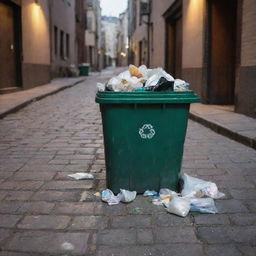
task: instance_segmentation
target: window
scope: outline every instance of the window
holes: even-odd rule
[[[56,56],[58,53],[58,29],[55,25],[54,28],[54,52]]]
[[[69,44],[70,46],[69,38],[69,34],[66,34],[66,57],[69,58]]]
[[[64,58],[64,33],[61,29],[60,34],[60,57],[63,58]]]

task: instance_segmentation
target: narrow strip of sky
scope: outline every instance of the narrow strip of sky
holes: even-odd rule
[[[125,11],[127,7],[127,0],[100,0],[100,5],[102,9],[102,16],[113,16],[118,17],[120,13],[121,13]]]

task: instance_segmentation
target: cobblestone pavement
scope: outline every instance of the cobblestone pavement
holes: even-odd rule
[[[0,256],[75,255],[117,256],[134,255],[191,256],[196,255],[221,256],[256,255],[256,188],[256,151],[226,138],[194,122],[189,121],[183,164],[183,171],[195,176],[216,182],[222,191],[226,193],[226,198],[215,201],[220,213],[215,215],[190,214],[185,219],[166,213],[162,207],[153,205],[140,195],[135,201],[129,204],[120,204],[116,206],[108,206],[92,194],[105,188],[105,176],[104,155],[100,115],[98,107],[94,102],[96,80],[104,80],[111,74],[106,72],[102,75],[90,77],[83,83],[36,102],[19,111],[0,120],[0,233]],[[96,178],[92,181],[75,181],[66,176],[72,173],[92,170]]]

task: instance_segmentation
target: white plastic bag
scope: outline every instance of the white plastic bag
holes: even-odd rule
[[[144,196],[154,196],[158,194],[156,191],[152,190],[146,190],[143,195]]]
[[[120,193],[116,196],[114,194],[111,190],[107,189],[102,191],[102,201],[106,202],[110,205],[115,205],[120,203],[120,201],[126,203],[133,201],[136,197],[137,193],[136,191],[129,191],[124,189],[120,189]]]
[[[137,192],[135,191],[129,191],[124,189],[120,189],[120,193],[117,195],[120,199],[121,202],[123,202],[127,203],[132,201],[136,198]]]
[[[105,85],[101,83],[97,83],[98,92],[99,91],[105,91]]]
[[[175,214],[182,217],[186,217],[190,209],[190,202],[188,198],[176,197],[174,197],[169,203],[165,204],[167,212]]]
[[[68,176],[73,178],[77,180],[92,179],[95,177],[91,174],[87,173],[74,173],[76,174],[72,174],[68,175]]]
[[[175,79],[174,84],[174,91],[184,91],[189,90],[189,84],[183,80],[179,79]]]
[[[174,81],[174,79],[171,75],[166,72],[161,68],[155,68],[157,69],[153,69],[149,72],[148,73],[148,79],[145,84],[145,87],[154,86],[156,85],[161,77],[163,77],[168,81]]]
[[[110,205],[115,205],[120,203],[120,197],[114,195],[114,194],[111,190],[107,189],[105,190],[103,190],[102,193],[102,201],[109,203],[107,204]]]
[[[182,192],[181,191],[182,196],[191,198],[207,196],[212,198],[217,199],[225,196],[226,195],[218,191],[218,189],[215,183],[206,181],[201,179],[195,178],[190,176],[185,173],[185,174],[182,175],[182,178],[184,182],[184,186]]]
[[[190,211],[193,211],[203,213],[207,213],[214,214],[218,213],[218,211],[216,207],[213,199],[211,198],[191,198],[190,201]]]

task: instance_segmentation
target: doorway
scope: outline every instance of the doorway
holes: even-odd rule
[[[2,92],[14,89],[21,85],[21,72],[20,68],[21,63],[20,58],[20,8],[12,3],[8,4],[4,1],[0,1],[0,54],[0,58],[1,62],[0,69],[0,91]]]
[[[230,105],[234,104],[235,77],[236,57],[236,34],[237,28],[236,24],[237,16],[237,0],[227,0],[223,1],[217,0],[210,0],[208,5],[209,29],[209,43],[208,47],[209,55],[208,64],[209,62],[208,73],[208,103],[213,104],[226,105]]]
[[[165,59],[166,64],[166,68],[167,72],[171,74],[173,77],[177,78],[181,78],[182,76],[182,10],[181,1],[177,1],[167,12],[164,16],[165,16],[166,24],[166,61]]]

